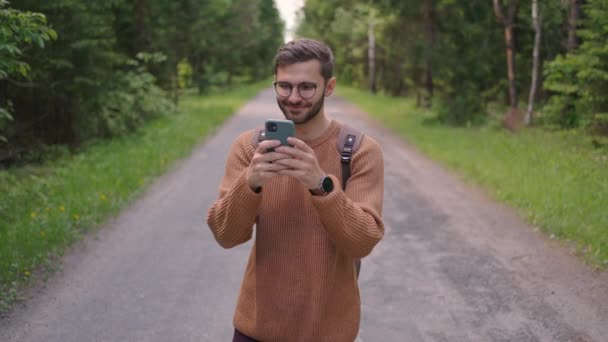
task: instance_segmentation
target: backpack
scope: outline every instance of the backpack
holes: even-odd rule
[[[337,148],[340,153],[340,157],[342,169],[342,189],[345,190],[347,182],[351,174],[351,164],[352,155],[357,151],[364,136],[364,134],[358,130],[351,127],[343,123],[340,128],[337,144]],[[265,139],[265,130],[260,128],[256,128],[252,137],[252,145],[256,148],[259,143]],[[356,269],[356,274],[358,279],[361,266],[361,260],[357,258],[354,262]]]

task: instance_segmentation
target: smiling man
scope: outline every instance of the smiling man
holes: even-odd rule
[[[353,154],[351,174],[345,189],[341,188],[341,160],[337,147],[341,125],[324,114],[324,98],[332,94],[337,83],[333,75],[333,55],[328,45],[309,39],[299,39],[287,43],[279,49],[275,62],[275,90],[279,107],[287,119],[295,122],[296,136],[289,139],[290,146],[281,146],[279,141],[267,140],[255,145],[254,130],[241,134],[232,147],[227,161],[225,174],[219,188],[219,196],[208,211],[207,223],[219,244],[229,249],[251,239],[255,225],[256,235],[243,280],[233,322],[235,328],[234,341],[354,341],[359,331],[361,305],[354,260],[367,256],[385,234],[381,217],[384,182],[383,156],[377,142],[365,135],[357,152]],[[272,147],[274,152],[265,152]]]

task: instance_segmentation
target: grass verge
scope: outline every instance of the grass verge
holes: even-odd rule
[[[60,265],[58,259],[72,243],[82,237],[85,232],[97,226],[109,216],[116,213],[143,191],[154,178],[166,172],[174,161],[184,157],[207,135],[268,83],[264,82],[206,96],[187,95],[181,101],[179,109],[176,113],[148,123],[134,134],[121,138],[96,142],[87,147],[83,152],[39,165],[0,171],[0,313],[8,310],[20,298],[20,294],[33,278],[43,277]]]
[[[411,99],[395,98],[372,94],[347,87],[339,87],[338,94],[354,103],[400,135],[430,157],[455,170],[467,180],[486,188],[491,195],[519,210],[530,223],[538,227],[550,236],[574,243],[586,261],[599,268],[608,270],[608,150],[592,148],[589,137],[579,131],[560,131],[552,132],[539,128],[528,128],[516,134],[508,133],[495,124],[472,128],[458,128],[429,123],[434,114],[430,111],[417,108]]]

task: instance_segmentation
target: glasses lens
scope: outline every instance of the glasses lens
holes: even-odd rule
[[[314,96],[316,89],[316,85],[308,83],[303,83],[298,86],[298,91],[301,97],[305,99],[308,99]]]
[[[279,96],[288,96],[291,94],[292,86],[287,82],[276,82],[275,85],[275,90]]]

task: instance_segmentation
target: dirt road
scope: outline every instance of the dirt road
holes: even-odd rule
[[[387,235],[370,256],[364,260],[360,281],[363,306],[359,341],[369,342],[382,341],[608,341],[608,274],[594,274],[563,247],[537,233],[508,208],[493,202],[481,192],[463,183],[430,161],[346,102],[330,97],[326,108],[330,116],[359,127],[381,144],[385,155],[386,171],[384,214]],[[229,250],[222,249],[214,240],[205,223],[206,211],[216,196],[227,152],[233,140],[241,131],[260,125],[266,117],[281,117],[271,90],[265,90],[185,160],[160,179],[134,204],[66,257],[64,269],[34,293],[33,298],[0,321],[0,341],[64,342],[97,341],[230,341],[232,332],[231,322],[240,283],[251,243]]]

